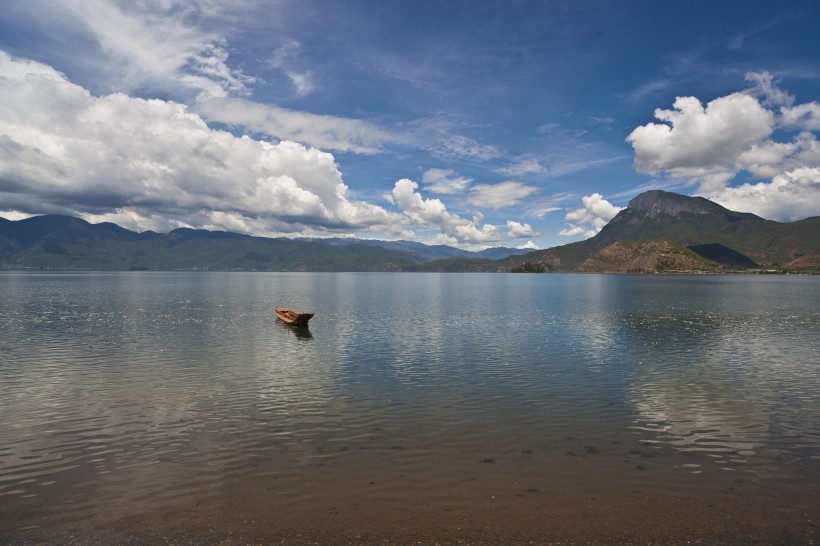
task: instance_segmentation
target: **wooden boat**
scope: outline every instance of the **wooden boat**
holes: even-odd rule
[[[308,322],[314,315],[313,313],[298,313],[288,308],[276,308],[275,312],[278,319],[288,324],[296,326],[307,326]]]

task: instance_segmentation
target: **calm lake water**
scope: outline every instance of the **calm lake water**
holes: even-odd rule
[[[0,279],[0,535],[20,541],[45,530],[92,532],[142,514],[174,511],[184,517],[196,508],[274,518],[281,529],[301,522],[332,531],[378,519],[390,523],[479,526],[482,520],[533,530],[549,526],[545,516],[585,505],[597,517],[642,508],[649,523],[664,517],[697,519],[707,505],[727,521],[740,521],[739,507],[806,526],[797,532],[814,538],[820,516],[820,278],[788,276],[656,276],[448,274],[183,273],[131,272],[66,274],[2,273]],[[297,331],[274,320],[276,305],[317,313],[307,330]]]

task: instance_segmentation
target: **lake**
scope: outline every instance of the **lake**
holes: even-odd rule
[[[210,541],[362,542],[457,541],[496,543],[532,540],[611,541],[808,542],[820,538],[820,278],[800,276],[674,276],[346,273],[6,273],[0,276],[0,542],[75,541],[125,542]],[[307,330],[296,330],[274,320],[276,305],[316,313]]]

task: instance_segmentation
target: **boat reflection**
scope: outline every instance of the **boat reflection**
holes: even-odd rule
[[[290,324],[285,323],[277,320],[276,323],[278,327],[287,330],[298,338],[304,340],[313,340],[313,335],[308,326],[298,326]]]

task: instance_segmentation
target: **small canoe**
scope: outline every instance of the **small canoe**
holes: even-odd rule
[[[298,313],[288,308],[276,308],[275,312],[278,319],[288,324],[296,326],[307,326],[308,322],[314,315],[313,313]]]

